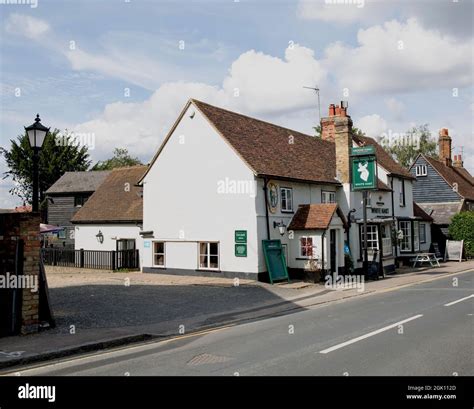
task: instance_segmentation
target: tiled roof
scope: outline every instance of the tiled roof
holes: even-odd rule
[[[193,103],[212,124],[256,174],[260,176],[272,176],[305,181],[331,183],[339,183],[336,179],[335,147],[333,143],[263,121],[210,105],[206,103],[192,99]]]
[[[346,226],[346,220],[342,212],[337,204],[333,203],[334,204],[307,204],[299,206],[288,227],[288,230],[316,230],[320,229],[325,230],[329,227],[332,217],[336,212]]]
[[[456,182],[457,186],[458,192],[463,198],[471,200],[474,200],[474,186],[464,177],[459,174],[456,170],[457,169],[446,165],[440,161],[434,158],[422,155],[430,164],[446,181],[452,188]]]
[[[143,207],[142,188],[135,186],[148,167],[146,166],[136,166],[112,170],[104,181],[76,214],[71,221],[74,223],[89,223],[93,224],[106,223],[112,223],[141,222],[143,219]]]
[[[413,213],[415,217],[418,217],[425,221],[433,221],[433,218],[428,214],[418,205],[414,202],[413,203]]]
[[[471,183],[471,185],[474,185],[474,177],[470,174],[468,170],[463,167],[453,167],[453,171],[454,170],[467,180],[467,181]]]
[[[111,171],[79,171],[77,172],[66,172],[44,193],[49,194],[73,193],[88,192],[94,192],[105,179]]]
[[[433,218],[434,223],[441,225],[447,225],[451,223],[451,220],[454,215],[460,212],[461,208],[461,202],[448,202],[446,203],[437,203],[433,204],[427,203],[419,203],[418,205],[428,214]]]
[[[353,136],[353,140],[360,146],[365,145],[363,146],[374,145],[377,159],[377,163],[385,169],[391,174],[408,179],[415,179],[411,173],[401,165],[393,159],[387,151],[378,143],[372,138],[368,137],[357,136]]]

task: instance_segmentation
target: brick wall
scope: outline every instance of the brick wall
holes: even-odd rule
[[[0,235],[1,257],[14,258],[16,246],[18,240],[23,240],[24,248],[23,274],[30,277],[31,282],[35,281],[39,287],[40,236],[39,238],[40,222],[40,218],[39,214],[31,213],[5,213],[0,215]],[[26,333],[34,332],[38,330],[39,318],[39,291],[35,292],[33,288],[23,288],[22,293],[21,332]]]

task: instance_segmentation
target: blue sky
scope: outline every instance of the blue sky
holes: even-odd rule
[[[72,131],[89,143],[92,160],[108,158],[114,147],[125,147],[146,162],[150,159],[188,98],[195,98],[309,133],[317,121],[316,97],[302,85],[321,87],[321,113],[326,113],[328,104],[348,100],[350,113],[356,125],[372,136],[402,133],[415,124],[428,123],[435,137],[440,127],[449,127],[456,155],[463,149],[465,166],[474,173],[472,73],[473,28],[471,0],[394,1],[346,0],[345,4],[334,4],[338,0],[290,1],[179,1],[99,0],[66,1],[39,0],[32,4],[0,4],[1,25],[0,56],[0,144],[6,147],[39,112],[45,125]],[[0,207],[12,207],[19,199],[9,196],[10,181],[0,182]],[[0,161],[0,171],[5,171],[5,164]]]

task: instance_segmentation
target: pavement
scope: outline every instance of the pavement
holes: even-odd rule
[[[436,269],[426,268],[413,270],[405,269],[402,274],[391,275],[382,280],[364,283],[364,288],[331,289],[319,284],[296,283],[273,285],[241,280],[167,276],[137,273],[80,273],[48,272],[51,300],[58,325],[56,329],[44,331],[34,335],[0,338],[0,368],[9,368],[77,354],[121,346],[134,342],[176,337],[184,338],[198,331],[204,331],[214,328],[245,323],[257,323],[268,318],[295,316],[321,305],[342,305],[350,299],[356,299],[363,304],[370,301],[363,298],[379,295],[448,277],[452,280],[462,271],[474,270],[474,260],[461,263],[449,262]]]

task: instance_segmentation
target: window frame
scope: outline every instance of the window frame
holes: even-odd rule
[[[293,201],[293,188],[287,187],[280,187],[280,208],[282,213],[292,213],[294,212]],[[290,210],[287,206],[289,201],[291,208]],[[283,206],[283,202],[285,199],[285,209]],[[288,199],[287,192],[289,192],[289,197]]]
[[[315,247],[314,240],[314,236],[300,236],[299,239],[299,258],[304,259],[309,259],[314,258],[314,251]],[[310,255],[306,254],[303,254],[303,249],[307,250],[309,248],[311,249],[311,253]],[[303,246],[302,241],[306,240],[306,244],[307,245]],[[311,246],[309,246],[307,242],[309,240],[311,240]]]
[[[427,165],[426,165],[420,164],[422,165],[416,165],[415,168],[415,174],[417,177],[421,176],[419,177],[427,176]]]
[[[89,196],[83,195],[74,195],[74,207],[77,208],[82,208],[85,204],[89,198]],[[79,200],[82,203],[78,204]]]
[[[336,203],[336,192],[334,191],[321,190],[321,203],[323,204],[327,204]],[[334,198],[334,202],[330,200],[331,194]],[[328,196],[329,196],[329,201],[326,201],[325,197]]]
[[[405,207],[406,205],[406,199],[405,184],[405,180],[403,179],[401,179],[401,185],[399,203],[400,207]]]
[[[404,233],[404,239],[400,242],[399,249],[400,247],[400,252],[408,253],[413,252],[413,247],[412,233],[413,235],[412,228],[412,222],[407,220],[401,220],[397,223],[399,223],[399,230],[402,230]],[[405,237],[409,237],[408,238],[409,249],[403,249],[403,244],[405,240]],[[405,231],[402,227],[402,224],[408,226],[408,233],[410,234],[405,235]]]
[[[152,263],[153,267],[160,268],[166,268],[166,243],[165,241],[155,240],[157,241],[152,241]],[[163,255],[163,263],[162,265],[158,264],[155,263],[155,256],[158,255]],[[163,244],[163,251],[162,253],[158,252],[155,251],[155,244]]]
[[[421,222],[419,224],[419,240],[420,244],[426,244],[427,240],[426,242],[426,224],[427,223]],[[423,235],[421,233],[423,230]],[[423,236],[423,240],[422,239]]]
[[[220,271],[220,242],[218,241],[200,241],[197,243],[198,247],[198,261],[197,268],[198,270],[215,271]],[[201,266],[201,244],[206,244],[206,250],[207,248],[205,255],[207,258],[207,267],[205,267]],[[217,254],[211,254],[210,249],[210,244],[215,244],[213,243],[217,244]],[[210,267],[211,262],[210,261],[211,256],[212,257],[217,257],[217,267]]]
[[[368,251],[375,250],[379,251],[379,238],[378,225],[376,224],[367,224],[367,233],[368,231],[367,243],[368,247],[367,248]],[[363,252],[364,234],[364,225],[360,223],[360,247]],[[375,242],[376,246],[375,248],[372,244]],[[375,233],[375,239],[374,236],[374,231]]]

